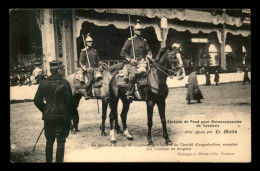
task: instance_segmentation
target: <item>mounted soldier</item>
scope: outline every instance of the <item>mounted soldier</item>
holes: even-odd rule
[[[79,78],[78,78],[82,85],[83,84],[87,84],[86,88],[85,99],[86,100],[91,99],[89,98],[93,97],[92,90],[92,86],[95,80],[102,76],[100,72],[98,72],[99,61],[99,57],[97,51],[92,47],[93,43],[93,39],[90,36],[90,34],[87,34],[87,37],[84,42],[84,35],[83,38],[85,48],[81,50],[79,62],[81,68],[80,68],[78,72],[79,74]],[[85,42],[86,40],[86,44]]]
[[[128,90],[126,94],[127,95],[127,99],[132,100],[134,99],[133,92],[134,84],[136,83],[138,75],[142,74],[143,73],[145,74],[148,66],[148,62],[147,57],[152,58],[152,53],[147,43],[146,39],[144,39],[141,35],[142,27],[139,20],[137,20],[137,23],[134,28],[134,36],[132,36],[131,28],[130,27],[131,36],[133,37],[128,38],[123,47],[120,54],[123,58],[127,60],[129,62],[125,65],[124,66],[123,70],[124,78],[125,82],[129,82]]]
[[[46,150],[45,148],[46,162],[48,163],[52,162],[53,158],[53,145],[55,141],[55,137],[57,139],[56,162],[63,162],[64,158],[64,154],[66,138],[69,136],[70,126],[70,122],[75,112],[76,107],[74,99],[72,97],[72,93],[71,88],[69,82],[62,78],[60,71],[63,67],[59,61],[51,61],[50,64],[50,71],[52,75],[45,79],[41,81],[35,96],[34,99],[34,103],[38,109],[42,112],[42,120],[44,120],[44,132],[46,139]],[[46,99],[46,103],[44,102]]]

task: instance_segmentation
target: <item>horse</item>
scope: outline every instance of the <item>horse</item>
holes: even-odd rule
[[[123,68],[123,63],[116,64],[112,66],[108,67],[105,63],[102,63],[101,67],[103,71],[102,72],[102,85],[99,89],[100,93],[100,95],[94,98],[103,100],[102,101],[102,122],[100,128],[101,132],[101,136],[105,136],[107,135],[105,131],[105,123],[107,115],[107,110],[110,98],[109,91],[109,83],[114,73],[119,70]],[[86,88],[90,85],[86,84],[81,84],[79,80],[76,78],[80,75],[79,73],[79,69],[77,69],[76,72],[66,77],[66,79],[69,83],[70,84],[73,96],[73,100],[75,100],[76,108],[78,108],[80,100],[84,95],[86,92]],[[71,124],[71,133],[75,134],[77,129],[78,129],[79,119],[79,115],[78,110],[76,110],[73,118]],[[116,129],[118,134],[122,132],[118,123],[118,119],[116,117],[115,119],[115,123],[116,123],[115,129]]]
[[[182,73],[183,75],[183,67],[175,67],[173,61],[177,62],[174,57],[174,53],[171,47],[166,47],[160,49],[155,59],[150,60],[152,63],[150,69],[147,74],[148,80],[146,87],[147,92],[146,94],[146,98],[143,98],[143,101],[146,101],[148,121],[148,132],[147,137],[149,146],[154,146],[151,134],[151,131],[153,123],[153,111],[155,104],[157,104],[163,130],[163,136],[165,139],[167,145],[173,145],[169,137],[167,132],[165,112],[166,100],[169,91],[166,82],[168,76],[172,77],[177,75],[179,76],[178,80],[183,79]],[[112,144],[116,143],[116,139],[114,134],[114,130],[113,123],[117,116],[118,102],[120,98],[123,104],[123,108],[120,116],[122,121],[124,134],[128,140],[133,140],[133,136],[128,132],[126,122],[127,116],[128,110],[129,112],[130,103],[126,96],[127,88],[125,87],[119,87],[115,84],[117,84],[117,75],[115,74],[112,78],[109,85],[110,93],[110,103],[111,111],[109,116],[110,118],[110,136]]]

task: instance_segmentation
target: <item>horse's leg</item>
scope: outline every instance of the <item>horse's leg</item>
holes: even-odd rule
[[[119,133],[122,134],[123,132],[124,131],[120,130],[120,127],[118,121],[118,111],[115,115],[115,129],[117,132],[118,135]]]
[[[75,132],[80,132],[78,128],[79,120],[79,116],[78,109],[77,109],[75,115],[74,113],[73,122],[73,126],[75,130]],[[80,100],[82,96],[81,94],[76,94],[75,97],[77,107],[78,108]]]
[[[148,145],[151,146],[149,145],[153,146],[154,145],[152,140],[151,131],[153,123],[153,110],[155,103],[151,100],[147,101],[146,100],[147,108],[147,117],[148,133],[147,137],[148,141]]]
[[[132,134],[131,136],[128,131],[126,122],[127,118],[127,112],[128,114],[130,104],[128,100],[125,98],[123,99],[122,97],[123,107],[120,117],[121,115],[122,125],[123,123],[124,136],[125,134],[128,140],[133,140]]]
[[[110,103],[110,107],[111,109],[109,117],[110,119],[110,131],[111,143],[116,143],[116,140],[114,134],[114,126],[113,126],[115,118],[116,118],[117,113],[118,101],[120,99],[116,98],[114,98],[108,103]]]
[[[104,99],[102,99],[102,123],[100,127],[101,131],[101,136],[106,136],[105,129],[105,123],[107,115],[107,113],[108,101]]]
[[[166,124],[165,108],[166,105],[165,100],[160,100],[162,101],[158,101],[157,104],[160,117],[162,125],[163,131],[163,137],[165,138],[167,146],[168,145],[172,145],[172,143],[168,136]]]

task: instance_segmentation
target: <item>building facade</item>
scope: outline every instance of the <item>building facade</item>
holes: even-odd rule
[[[236,68],[245,65],[250,65],[251,57],[251,10],[209,10],[182,9],[111,9],[72,9],[68,10],[46,9],[39,10],[38,22],[41,33],[42,43],[43,67],[49,75],[49,61],[56,59],[61,60],[65,67],[65,76],[73,74],[78,66],[79,54],[83,46],[83,37],[89,32],[94,40],[93,46],[98,52],[101,60],[121,60],[120,53],[125,41],[130,37],[130,25],[134,25],[137,19],[140,19],[141,23],[144,28],[143,32],[143,36],[147,41],[154,56],[158,53],[159,49],[166,46],[170,46],[174,43],[179,43],[182,50],[183,61],[186,68],[197,66],[202,67],[222,68],[223,69]]]

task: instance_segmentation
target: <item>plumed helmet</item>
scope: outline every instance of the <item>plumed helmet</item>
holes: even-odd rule
[[[87,42],[93,42],[93,40],[90,36],[90,33],[88,33],[86,39]]]
[[[173,52],[174,50],[177,54],[177,52],[181,53],[181,51],[180,44],[176,43],[175,42],[172,46]]]
[[[175,42],[172,46],[172,48],[180,48],[180,44],[176,43]]]
[[[138,30],[143,29],[141,23],[140,25],[140,20],[137,20],[137,22],[134,28],[136,30]]]

